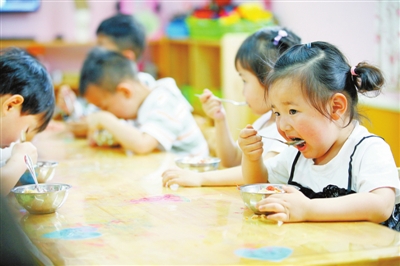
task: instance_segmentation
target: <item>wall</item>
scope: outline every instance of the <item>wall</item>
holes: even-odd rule
[[[274,13],[279,20],[280,24],[288,27],[302,37],[303,43],[322,40],[336,45],[347,57],[352,65],[356,65],[359,61],[367,60],[373,63],[377,63],[375,33],[374,29],[375,25],[375,17],[378,10],[378,3],[369,1],[277,1],[273,1],[273,7]]]
[[[1,38],[32,38],[41,42],[46,42],[54,40],[58,35],[62,36],[65,41],[72,42],[76,41],[76,35],[75,2],[71,0],[54,0],[52,1],[42,1],[38,11],[31,13],[0,13],[0,30]],[[140,15],[144,10],[155,9],[155,2],[159,2],[160,10],[157,14],[160,29],[165,25],[173,15],[186,12],[198,6],[201,6],[210,1],[205,0],[187,1],[164,1],[147,0],[142,2],[138,1],[124,1],[124,11]],[[90,20],[87,32],[89,41],[95,41],[95,31],[100,22],[104,19],[113,15],[117,12],[116,6],[118,1],[114,0],[105,1],[87,0]]]

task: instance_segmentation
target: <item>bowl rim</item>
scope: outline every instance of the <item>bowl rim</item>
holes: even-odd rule
[[[211,165],[216,163],[220,163],[221,159],[217,157],[205,156],[198,156],[200,157],[192,156],[184,156],[186,157],[182,157],[175,159],[175,163],[178,164],[178,163],[181,164],[193,166],[200,166]],[[196,163],[192,162],[183,162],[181,161],[188,158],[199,159],[207,159],[212,161],[210,162],[200,162]]]
[[[59,163],[57,161],[53,161],[39,160],[35,165],[35,167],[42,168],[42,167],[45,168],[52,168],[58,165]],[[49,164],[51,165],[48,165]]]
[[[34,194],[38,195],[43,194],[50,192],[54,192],[63,191],[63,190],[67,191],[72,188],[72,186],[68,184],[62,183],[39,183],[39,186],[47,186],[56,185],[60,185],[64,188],[61,190],[55,191],[37,192],[31,192],[33,193],[27,192],[18,192],[17,189],[31,187],[31,186],[35,186],[35,184],[28,184],[26,185],[16,186],[9,191],[15,194]],[[23,189],[22,191],[24,191]]]
[[[248,184],[239,186],[239,189],[241,193],[246,193],[263,194],[268,194],[266,195],[273,194],[282,194],[287,193],[283,190],[282,192],[267,192],[269,191],[263,192],[253,192],[243,191],[244,188],[252,186],[261,185],[271,186],[278,187],[281,189],[282,189],[282,186],[290,186],[295,188],[298,190],[300,190],[300,188],[294,185],[287,184],[269,183],[255,183],[253,184]]]

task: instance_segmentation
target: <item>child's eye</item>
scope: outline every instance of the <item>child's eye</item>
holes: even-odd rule
[[[279,112],[275,112],[273,113],[277,116],[280,116],[280,113]]]
[[[293,109],[290,109],[289,112],[290,115],[293,115],[297,113],[297,111]]]

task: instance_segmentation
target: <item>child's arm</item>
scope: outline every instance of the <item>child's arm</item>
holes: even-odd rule
[[[239,145],[242,150],[243,154],[242,159],[242,171],[243,175],[244,183],[248,184],[255,183],[263,183],[268,182],[268,173],[263,161],[262,155],[263,151],[263,147],[262,138],[259,136],[257,136],[257,132],[251,125],[247,125],[245,129],[240,132],[238,140]]]
[[[100,111],[95,113],[88,115],[87,119],[89,127],[89,137],[92,136],[94,131],[98,129],[105,129],[111,133],[117,142],[124,148],[132,151],[137,154],[144,154],[149,153],[153,151],[157,148],[159,144],[157,140],[153,137],[147,134],[142,132],[136,128],[130,125],[121,122],[117,117],[110,113],[105,111]]]
[[[290,187],[284,188],[288,193],[277,195],[273,195],[257,203],[257,207],[261,211],[277,212],[274,214],[268,215],[268,219],[279,220],[285,222],[314,221],[369,221],[377,223],[383,222],[389,218],[393,210],[395,199],[394,188],[379,188],[367,193],[356,193],[344,196],[334,198],[314,199],[309,199],[294,188]]]
[[[201,104],[202,102],[202,107],[207,116],[213,119],[214,121],[216,133],[216,151],[217,155],[221,160],[221,165],[224,167],[231,167],[240,165],[241,159],[241,152],[234,141],[230,133],[226,119],[225,111],[219,99],[215,97],[209,89],[205,89],[203,93],[200,98]]]
[[[243,180],[242,176],[241,167],[237,166],[238,167],[227,168],[227,169],[205,172],[199,173],[188,170],[180,169],[171,169],[167,170],[162,174],[163,182],[163,186],[168,187],[173,184],[178,184],[181,186],[189,187],[206,186],[228,186],[239,185],[243,184]]]
[[[24,155],[26,154],[30,156],[35,165],[37,161],[37,150],[35,146],[30,142],[26,142],[22,143],[16,143],[13,147],[11,156],[8,160],[6,164],[0,168],[1,175],[0,173],[1,195],[7,195],[10,191],[17,183],[21,176],[23,175],[27,168],[24,161]]]

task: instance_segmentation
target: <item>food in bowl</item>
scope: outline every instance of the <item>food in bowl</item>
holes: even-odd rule
[[[177,166],[183,169],[186,169],[198,172],[202,172],[215,170],[219,168],[220,159],[215,157],[192,157],[188,156],[190,157],[185,157],[176,159],[175,162]]]
[[[284,193],[284,190],[281,189],[279,185],[279,187],[276,185],[269,185],[269,186],[261,188],[258,192],[258,193],[269,194],[280,193]]]
[[[246,207],[247,207],[254,212],[254,214],[260,215],[263,214],[269,214],[265,212],[261,212],[256,208],[256,204],[263,199],[273,194],[281,194],[285,193],[285,192],[281,184],[276,184],[261,183],[257,184],[244,185],[239,187],[241,196],[244,203]]]
[[[108,131],[104,129],[102,129],[94,132],[93,137],[94,142],[95,140],[96,145],[106,147],[108,146],[109,147],[119,146],[112,134]]]
[[[71,186],[67,184],[39,184],[39,192],[36,188],[36,184],[31,185],[26,185],[14,187],[11,191],[15,196],[19,204],[26,209],[29,213],[34,214],[44,214],[53,213],[62,206],[68,196],[68,192]]]

